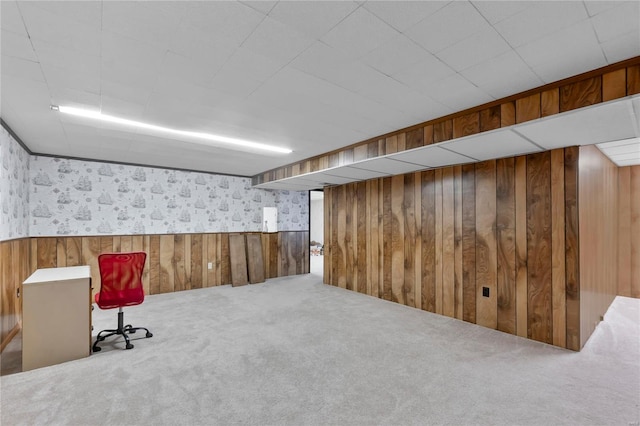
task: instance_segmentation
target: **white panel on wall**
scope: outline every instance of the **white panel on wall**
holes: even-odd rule
[[[308,230],[308,192],[257,189],[251,187],[251,179],[238,177],[137,166],[33,156],[30,163],[31,173],[30,236],[73,235],[109,235],[221,232],[261,232],[263,228],[262,207],[275,207],[279,210],[278,229],[282,231]]]
[[[29,162],[30,156],[9,133],[4,127],[0,127],[0,240],[5,240],[29,237]]]
[[[275,207],[263,207],[263,232],[278,232],[278,209]]]

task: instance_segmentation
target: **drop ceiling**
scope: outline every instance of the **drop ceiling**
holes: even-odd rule
[[[623,60],[640,55],[640,3],[636,1],[579,2],[467,1],[361,1],[133,2],[1,1],[0,116],[34,153],[38,153],[250,176],[373,137]],[[306,188],[319,182],[330,184],[441,165],[480,160],[508,143],[513,153],[530,152],[558,143],[541,137],[539,125],[563,128],[563,123],[549,120],[491,134],[486,151],[470,140],[459,140],[429,148],[427,153],[404,153],[317,176],[290,183],[289,189]],[[50,104],[89,108],[116,116],[177,129],[211,133],[292,148],[292,154],[260,154],[150,135],[122,127],[59,114],[49,109]],[[581,126],[589,117],[577,117],[571,125]]]

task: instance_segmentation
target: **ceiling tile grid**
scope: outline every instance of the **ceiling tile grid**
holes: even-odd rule
[[[640,54],[640,3],[633,1],[486,2],[482,1],[356,1],[331,2],[245,1],[88,2],[0,1],[2,117],[31,148],[43,153],[77,156],[71,146],[94,158],[128,161],[130,152],[116,149],[122,139],[152,148],[154,139],[162,149],[138,159],[150,165],[184,167],[188,157],[199,171],[252,175],[427,120],[432,119]],[[174,128],[219,133],[238,138],[255,138],[294,150],[287,156],[265,155],[146,136],[131,129],[108,127],[67,118],[47,109],[50,103],[78,106]],[[91,126],[102,129],[98,138],[74,129]],[[204,154],[217,157],[201,160]],[[113,147],[101,149],[112,140]]]

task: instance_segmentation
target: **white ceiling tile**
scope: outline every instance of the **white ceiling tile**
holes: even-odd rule
[[[453,111],[458,111],[475,106],[483,104],[492,100],[492,98],[480,89],[459,74],[454,75],[433,83],[422,90],[426,94],[431,98],[450,108]]]
[[[579,69],[594,69],[606,65],[606,60],[589,21],[583,21],[577,24],[522,46],[517,49],[518,53],[533,70],[547,83],[571,76],[579,73],[574,70]]]
[[[269,17],[284,24],[313,39],[320,38],[351,13],[358,7],[357,3],[349,1],[330,2],[328,3],[309,1],[280,1],[269,13]]]
[[[498,33],[492,28],[486,28],[470,37],[455,44],[439,52],[436,56],[453,69],[459,72],[475,65],[493,58],[511,50],[510,47]]]
[[[185,24],[194,26],[205,30],[210,34],[223,36],[231,40],[239,45],[252,33],[264,18],[264,14],[244,4],[238,2],[224,1],[219,2],[187,2],[187,9],[183,19]]]
[[[100,81],[99,74],[87,73],[82,70],[61,68],[54,66],[50,66],[43,63],[41,67],[46,80],[50,87],[54,87],[71,88],[76,90],[94,93],[100,93]]]
[[[399,34],[384,44],[370,52],[361,59],[366,63],[381,72],[387,75],[392,75],[416,63],[421,61],[429,56],[427,52],[414,42],[403,35]]]
[[[241,1],[239,2],[258,11],[266,15],[268,14],[279,1],[259,0],[249,0],[247,1]]]
[[[620,37],[601,44],[602,50],[609,64],[610,64],[637,56],[640,56],[640,38],[637,33],[631,32]]]
[[[88,76],[92,75],[99,76],[101,65],[99,56],[86,54],[76,51],[68,49],[39,40],[33,40],[33,46],[37,49],[39,62],[44,66],[56,67],[56,68],[69,70],[75,73],[80,73]]]
[[[569,146],[594,144],[631,138],[639,136],[638,123],[629,100],[606,103],[548,117],[519,125],[516,131],[540,146],[547,149]]]
[[[0,29],[12,32],[25,37],[29,37],[24,26],[21,13],[16,2],[7,0],[7,1],[0,1]]]
[[[473,1],[472,3],[491,24],[494,24],[519,13],[532,6],[536,2],[532,1]]]
[[[625,139],[609,142],[598,144],[598,149],[599,147],[602,151],[609,152],[616,152],[611,150],[616,150],[621,147],[624,150],[629,149],[629,147],[635,147],[640,146],[640,138],[628,138],[630,139]]]
[[[103,61],[114,61],[125,62],[131,66],[136,67],[148,67],[156,69],[160,67],[166,53],[166,50],[150,43],[108,31],[103,31],[102,36],[102,41],[101,56]]]
[[[166,46],[171,39],[180,21],[181,16],[157,7],[149,7],[143,2],[102,2],[102,18],[101,25],[103,30],[123,35],[152,44]]]
[[[18,58],[34,62],[37,62],[38,60],[32,47],[31,42],[28,37],[3,29],[0,36],[0,51],[3,56]]]
[[[168,77],[190,81],[194,84],[208,87],[211,81],[224,64],[221,62],[201,61],[185,57],[169,51],[167,51],[158,75],[164,75]]]
[[[207,62],[223,62],[229,58],[235,51],[240,46],[241,42],[218,34],[213,34],[209,31],[193,26],[182,20],[178,26],[173,36],[167,45],[168,49],[173,52],[196,60],[204,60]]]
[[[342,50],[357,58],[361,57],[372,50],[380,46],[397,35],[397,31],[365,9],[360,7],[337,25],[330,31],[322,37],[322,41],[331,46]]]
[[[490,26],[487,22],[477,10],[469,2],[454,1],[409,29],[404,33],[410,38],[422,46],[431,53],[436,53]]]
[[[40,8],[29,2],[20,2],[20,8],[24,21],[28,25],[30,38],[40,40],[69,49],[92,55],[100,51],[101,36],[100,31],[100,27],[74,21],[64,16],[57,15]]]
[[[386,176],[389,174],[373,170],[368,170],[357,168],[357,164],[362,164],[363,167],[367,167],[366,162],[360,163],[354,164],[354,167],[347,166],[334,168],[326,171],[325,174],[336,176],[355,179],[360,180],[371,179]]]
[[[621,160],[616,162],[616,163],[619,167],[623,167],[630,166],[640,165],[640,159],[630,159],[628,160]]]
[[[395,79],[414,89],[420,89],[428,86],[435,81],[439,81],[456,73],[452,68],[447,65],[434,55],[428,54],[419,62],[393,75]]]
[[[491,159],[508,157],[541,151],[541,149],[524,138],[520,135],[509,130],[483,133],[445,143],[438,145],[441,147],[458,153],[481,161]]]
[[[556,2],[537,2],[524,10],[495,24],[495,28],[506,40],[512,47],[518,47],[560,30],[578,22],[589,18],[582,2],[562,1]],[[550,49],[554,46],[549,46]]]
[[[607,0],[600,1],[594,0],[589,0],[584,2],[585,6],[587,9],[589,16],[594,16],[598,14],[616,7],[621,3],[617,1]]]
[[[297,56],[307,48],[313,44],[314,40],[306,37],[300,33],[273,19],[266,17],[249,37],[243,42],[242,47],[262,55],[272,57],[284,61],[285,63],[290,61]]]
[[[592,18],[591,21],[596,32],[599,41],[603,43],[629,33],[634,33],[640,40],[640,2],[636,1],[625,2],[618,6],[601,13]]]
[[[392,158],[405,161],[409,161],[414,163],[419,164],[423,167],[439,167],[449,165],[470,163],[477,161],[474,159],[442,148],[438,146],[427,146],[395,154],[392,154]]]
[[[461,72],[462,75],[476,86],[494,98],[497,99],[527,90],[542,85],[543,81],[535,74],[516,52],[512,51],[508,51],[502,55],[492,58]]]
[[[437,11],[447,5],[450,1],[370,1],[363,4],[363,7],[370,11],[387,23],[399,31],[403,32]]]
[[[144,120],[146,105],[138,103],[133,103],[117,98],[113,98],[108,96],[102,95],[100,105],[101,111],[105,114],[121,117],[133,120],[142,121]]]
[[[348,183],[354,180],[351,178],[341,177],[332,175],[325,173],[312,173],[313,179],[318,180],[326,184],[332,185],[336,185]],[[305,176],[307,175],[302,175]]]
[[[380,157],[371,159],[351,165],[352,167],[367,170],[374,171],[391,175],[396,175],[425,169],[424,165],[393,159],[386,157]]]
[[[640,156],[640,143],[635,143],[635,144],[616,147],[607,149],[605,152],[610,158],[615,159],[627,159],[633,156],[637,157]]]
[[[132,88],[136,96],[141,92],[146,92],[151,93],[158,78],[151,76],[148,70],[130,66],[123,62],[109,61],[102,63],[101,74],[102,85],[107,86],[111,84],[120,88]],[[124,98],[122,95],[118,97]]]
[[[100,26],[102,17],[102,6],[101,2],[93,1],[36,1],[32,3],[38,7],[54,14],[60,16],[79,22],[94,26]]]
[[[15,57],[9,57],[2,55],[1,61],[2,71],[2,77],[10,76],[17,77],[22,79],[31,80],[39,82],[44,82],[45,80],[39,63]]]

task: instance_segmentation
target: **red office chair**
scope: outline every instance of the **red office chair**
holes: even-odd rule
[[[123,307],[141,304],[144,299],[144,292],[142,284],[142,274],[147,253],[141,252],[131,253],[107,253],[99,255],[98,260],[101,279],[100,292],[95,295],[95,301],[101,309],[119,308],[118,317],[118,328],[99,331],[93,347],[93,353],[101,350],[98,343],[113,335],[122,335],[126,342],[126,349],[131,349],[135,346],[130,343],[128,334],[132,334],[139,330],[145,330],[147,338],[153,337],[152,333],[146,328],[142,327],[123,326]]]

